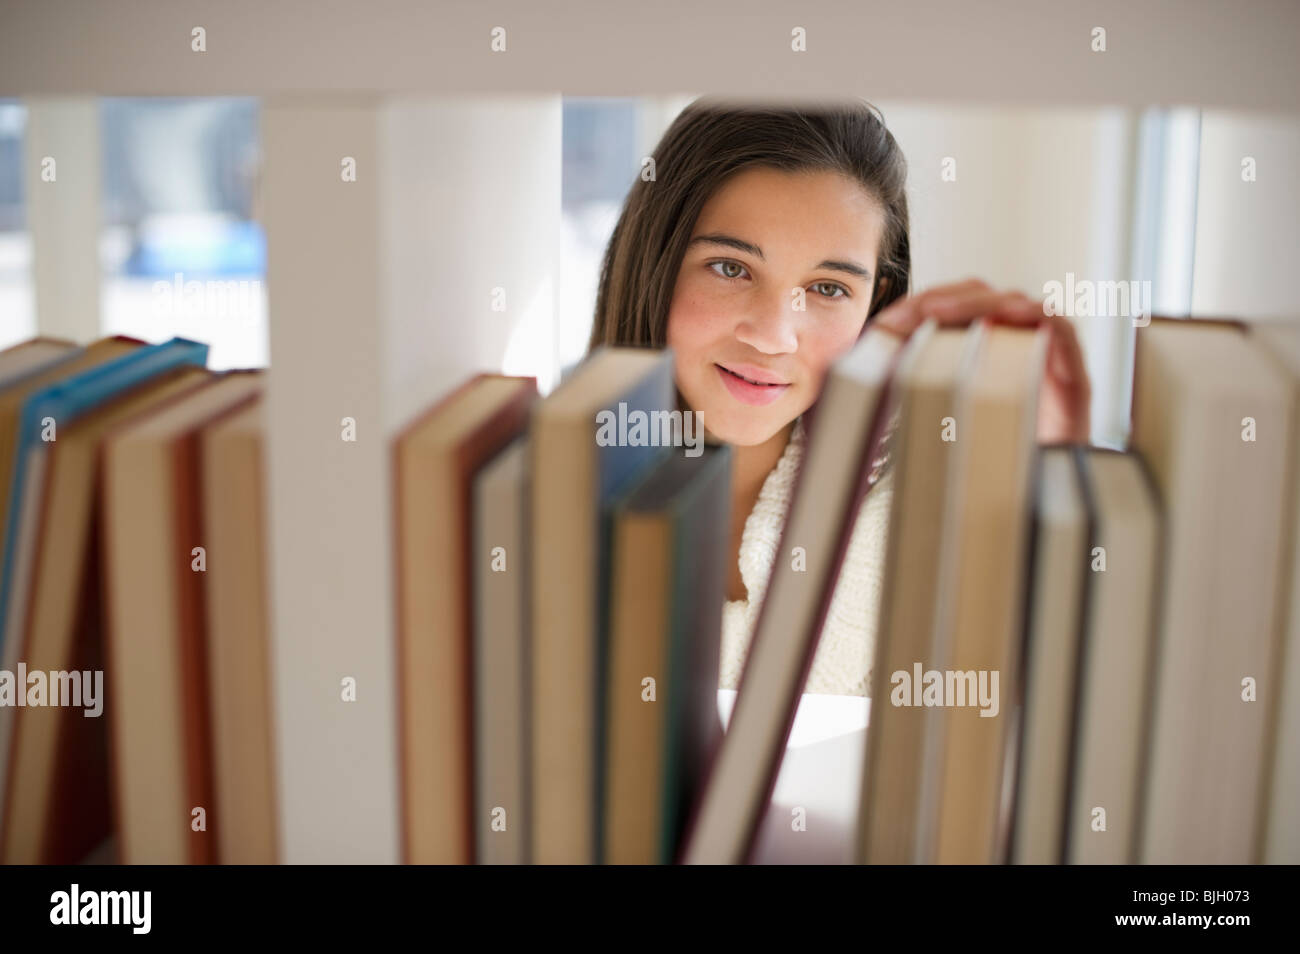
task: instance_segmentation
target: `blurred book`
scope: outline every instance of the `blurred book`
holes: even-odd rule
[[[642,348],[598,348],[534,409],[530,425],[531,521],[530,556],[532,621],[531,859],[535,863],[596,863],[601,833],[602,753],[606,647],[605,626],[609,560],[601,529],[602,508],[671,448],[648,440],[656,428],[643,429],[645,442],[630,441],[621,422],[613,433],[603,430],[606,421],[654,420],[675,410],[673,367],[670,353]]]
[[[942,703],[926,748],[932,753],[922,792],[919,860],[946,863],[990,864],[1004,860],[1009,831],[1003,779],[1014,770],[1014,733],[1018,730],[1019,662],[1028,537],[1032,462],[1036,447],[1037,400],[1046,357],[1045,331],[976,323],[967,333],[977,339],[975,358],[959,392],[956,442],[966,444],[954,482],[956,518],[943,542],[935,642],[935,672],[943,672]]]
[[[474,573],[474,736],[475,798],[473,824],[477,864],[524,864],[529,854],[528,804],[530,699],[529,666],[529,515],[528,437],[522,435],[483,467],[474,483]]]
[[[696,457],[668,454],[648,475],[610,508],[609,653],[604,764],[604,833],[602,862],[624,864],[666,864],[672,861],[691,799],[698,793],[706,766],[722,738],[717,709],[721,621],[730,526],[731,448],[713,444]]]
[[[913,334],[900,357],[890,391],[898,419],[890,450],[895,488],[882,577],[871,696],[884,700],[899,688],[892,681],[893,672],[912,673],[916,662],[929,669],[933,663],[943,541],[955,532],[955,484],[965,443],[956,440],[958,390],[975,357],[979,339],[961,328],[943,329],[928,321]],[[933,733],[937,713],[923,706],[883,705],[876,707],[864,758],[857,860],[864,863],[909,863],[916,860],[920,825],[919,809],[928,735]]]
[[[118,428],[104,443],[103,507],[107,645],[116,807],[120,850],[123,863],[209,863],[216,862],[220,812],[215,800],[208,665],[209,639],[205,601],[207,554],[202,515],[201,431],[256,398],[262,386],[260,372],[227,372]]]
[[[22,381],[27,376],[35,374],[73,356],[82,350],[75,343],[58,339],[41,337],[19,343],[0,351],[0,390]]]
[[[853,349],[831,368],[811,422],[807,454],[798,477],[778,552],[785,553],[797,545],[806,553],[806,569],[795,569],[793,562],[778,558],[756,623],[727,733],[708,769],[704,787],[694,806],[679,857],[685,863],[741,863],[752,856],[761,819],[774,787],[786,741],[811,664],[855,515],[867,490],[871,462],[884,432],[883,397],[900,339],[870,326]]]
[[[1300,855],[1300,327],[1157,319],[1137,332],[1133,444],[1124,452],[1036,442],[1037,401],[1047,354],[1046,331],[978,323],[962,329],[925,324],[906,342],[873,328],[833,366],[809,422],[809,444],[779,548],[803,547],[803,568],[777,560],[737,694],[717,691],[721,619],[729,559],[732,449],[652,439],[629,421],[671,422],[677,408],[670,351],[598,348],[543,399],[531,378],[469,374],[399,432],[388,449],[392,494],[403,859],[455,863],[1002,863],[1296,862]],[[0,680],[0,856],[5,862],[273,863],[289,806],[277,794],[288,762],[273,744],[271,585],[262,372],[208,372],[202,344],[104,339],[85,348],[39,340],[0,353],[0,472],[7,485],[3,664]],[[870,699],[803,693],[853,525],[885,448],[894,472]],[[82,675],[80,706],[46,704]]]
[[[128,338],[110,338],[97,341],[72,357],[26,377],[0,394],[0,424],[6,435],[5,457],[0,466],[7,466],[8,488],[3,555],[0,559],[0,669],[11,674],[26,670],[23,653],[34,566],[40,542],[40,523],[45,501],[47,467],[61,427],[65,430],[85,414],[161,374],[186,366],[202,366],[206,360],[207,346],[178,338],[152,347]],[[20,686],[10,705],[0,705],[0,813],[6,809],[17,703],[25,702],[28,686]]]
[[[872,712],[871,699],[866,696],[804,693],[800,697],[782,758],[779,773],[757,836],[753,859],[755,864],[854,864],[857,850],[855,836],[860,805],[860,782],[867,730]],[[718,711],[725,725],[735,704],[736,690],[717,690]]]
[[[1163,560],[1161,551],[1163,520],[1145,468],[1139,455],[1090,448],[1081,459],[1082,488],[1090,511],[1091,540],[1084,553],[1076,556],[1075,570],[1083,575],[1085,591],[1073,692],[1075,712],[1069,743],[1070,759],[1063,810],[1064,860],[1073,863],[1131,863],[1135,857],[1140,788],[1144,773],[1142,728],[1148,709],[1148,681],[1155,644],[1158,600]]]
[[[1257,342],[1288,378],[1291,403],[1291,429],[1287,459],[1286,499],[1283,503],[1283,564],[1281,584],[1284,605],[1280,607],[1280,644],[1274,670],[1282,681],[1273,703],[1275,709],[1269,716],[1273,731],[1267,747],[1271,756],[1270,777],[1265,784],[1268,804],[1258,860],[1265,863],[1300,864],[1300,324],[1261,323],[1250,326]]]
[[[28,448],[38,440],[42,423],[29,420],[35,403],[29,404],[32,396],[43,397],[50,388],[107,364],[144,346],[144,342],[122,337],[100,339],[63,361],[54,362],[6,386],[0,393],[0,467],[3,473],[3,487],[0,491],[0,529],[3,533],[3,541],[0,545],[0,649],[4,648],[7,613],[7,598],[12,572],[13,551],[18,533],[16,526],[21,505],[28,465],[26,460]]]
[[[1038,461],[1033,498],[1028,606],[1022,663],[1025,685],[1017,764],[1018,774],[1010,859],[1017,863],[1061,864],[1066,817],[1066,790],[1076,702],[1076,685],[1086,588],[1086,555],[1090,549],[1092,526],[1078,459],[1083,449],[1067,445],[1042,449]]]
[[[267,519],[263,480],[265,461],[265,399],[260,395],[240,405],[202,431],[200,453],[204,536],[207,555],[205,607],[208,638],[208,690],[211,707],[213,786],[220,823],[217,829],[217,859],[224,864],[269,864],[277,859],[277,808],[271,698],[269,588],[267,582]]]
[[[474,859],[474,826],[467,824],[473,805],[474,742],[473,719],[473,575],[476,570],[473,541],[473,484],[478,471],[524,430],[537,392],[535,379],[479,374],[460,386],[406,428],[394,442],[395,518],[402,800],[405,837],[402,859],[412,863],[467,864]]]
[[[92,692],[100,715],[86,719],[80,707],[28,707],[16,709],[8,777],[12,785],[3,820],[3,863],[73,863],[106,837],[111,829],[107,724],[103,681],[96,686],[85,684],[87,675],[104,671],[100,553],[100,502],[97,492],[100,466],[99,449],[104,437],[124,421],[210,379],[211,373],[189,364],[163,373],[64,425],[57,441],[51,442],[44,505],[34,561],[29,613],[23,631],[11,634],[29,671],[74,673],[80,675],[82,702],[89,703]]]
[[[1256,860],[1268,766],[1265,757],[1270,712],[1283,686],[1277,661],[1284,545],[1283,519],[1296,492],[1287,483],[1292,450],[1293,384],[1250,337],[1234,326],[1206,322],[1155,320],[1137,333],[1132,446],[1144,457],[1165,511],[1164,581],[1154,659],[1137,860],[1141,863],[1249,863]]]

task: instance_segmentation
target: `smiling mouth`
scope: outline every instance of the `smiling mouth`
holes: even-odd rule
[[[755,386],[771,388],[780,388],[787,387],[789,383],[777,383],[756,381],[739,374],[719,364],[715,364],[720,370],[733,377],[739,380]]]

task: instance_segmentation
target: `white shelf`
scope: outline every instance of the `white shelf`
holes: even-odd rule
[[[804,694],[797,710],[777,782],[760,833],[756,859],[761,864],[852,864],[870,700],[859,696]],[[719,716],[727,726],[737,693],[726,689],[718,691]],[[794,808],[803,808],[804,830],[794,830]]]

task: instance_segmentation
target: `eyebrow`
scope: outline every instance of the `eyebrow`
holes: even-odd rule
[[[692,238],[688,243],[688,247],[698,244],[708,244],[726,246],[753,255],[761,261],[766,261],[761,248],[754,244],[724,233],[710,233]],[[815,268],[845,272],[859,278],[870,284],[872,277],[871,271],[856,262],[844,260],[824,260]]]

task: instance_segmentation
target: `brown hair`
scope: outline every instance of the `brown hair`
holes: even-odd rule
[[[664,134],[653,155],[656,182],[639,177],[630,190],[603,258],[589,350],[601,344],[660,348],[666,345],[667,320],[677,275],[698,216],[708,199],[728,177],[743,169],[764,165],[788,172],[825,170],[842,173],[859,183],[882,204],[886,220],[867,323],[877,312],[909,291],[910,261],[905,158],[878,111],[864,100],[804,106],[748,105],[701,97],[681,112]]]

